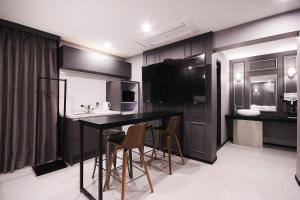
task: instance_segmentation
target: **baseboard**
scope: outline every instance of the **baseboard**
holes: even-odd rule
[[[297,147],[286,145],[277,144],[264,142],[263,144],[266,145],[272,146],[285,148],[294,149],[295,149],[296,151]]]
[[[298,178],[297,179],[297,175],[295,175],[295,179],[298,185],[299,186],[300,186],[300,182]]]
[[[278,147],[287,148],[296,150],[297,148],[298,147],[285,145],[271,143],[263,142],[264,145],[266,145]],[[227,140],[227,141],[231,141],[233,144],[233,138],[232,137]]]

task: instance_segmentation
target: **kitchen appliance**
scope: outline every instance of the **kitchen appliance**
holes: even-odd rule
[[[109,111],[111,108],[111,103],[109,102],[103,102],[102,105],[102,111]]]
[[[129,91],[125,90],[123,91],[122,92],[122,102],[134,102],[135,98],[134,99],[135,93],[134,91]]]

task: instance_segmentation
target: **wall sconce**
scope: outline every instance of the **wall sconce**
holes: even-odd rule
[[[254,93],[255,95],[259,95],[260,93],[258,88],[256,86],[254,89]]]
[[[296,69],[294,67],[290,67],[288,70],[288,74],[287,72],[288,76],[289,79],[294,79],[296,75]]]
[[[241,73],[237,73],[236,72],[235,77],[236,82],[241,82],[242,80],[242,74]]]

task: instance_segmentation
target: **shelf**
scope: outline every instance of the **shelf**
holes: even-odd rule
[[[123,104],[133,104],[138,103],[136,101],[134,102],[120,102]]]

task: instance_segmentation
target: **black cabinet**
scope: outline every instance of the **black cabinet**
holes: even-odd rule
[[[194,40],[191,44],[191,56],[204,54],[205,52],[205,40],[198,39]]]
[[[144,55],[144,65],[151,65],[156,63],[160,61],[158,60],[159,56],[157,52],[155,51],[151,51],[145,54]]]
[[[209,134],[208,130],[207,117],[206,110],[207,112],[207,106],[203,103],[196,103],[198,104],[190,103],[186,103],[184,106],[184,150],[185,154],[186,154],[193,158],[198,158],[206,160],[208,160],[207,155],[208,150],[206,149],[210,146],[207,142],[208,134]]]
[[[64,143],[62,147],[60,147],[64,149],[64,161],[71,165],[78,163],[80,160],[80,122],[76,119],[66,118],[66,130],[64,136]],[[84,160],[86,160],[95,157],[96,154],[97,144],[99,138],[99,134],[97,129],[85,126],[84,129]],[[105,135],[108,135],[110,130],[108,129],[103,131],[103,141],[107,140]],[[106,150],[106,142],[103,142],[101,146],[104,153]],[[121,129],[119,128],[113,128],[116,129]],[[62,118],[59,119],[62,120]]]
[[[161,47],[147,51],[143,53],[144,61],[144,66],[146,66],[162,62],[165,60],[170,59],[180,59],[189,57],[197,55],[205,54],[207,52],[211,52],[212,50],[212,32],[211,32],[204,34],[190,38],[174,43]]]
[[[205,121],[207,116],[205,112],[206,92],[206,67],[203,63],[203,61],[197,62],[198,59],[189,59],[188,61],[180,60],[166,62],[145,67],[143,67],[143,82],[144,106],[144,111],[148,112],[153,111],[161,111],[168,110],[184,112],[184,122],[183,135],[179,129],[178,136],[184,141],[183,145],[185,154],[193,158],[200,159],[205,158],[207,151],[206,139],[208,130],[207,125]],[[147,134],[145,140],[145,144],[151,146],[152,144],[152,139],[150,134]],[[159,122],[152,122],[154,126],[158,126]],[[176,147],[175,143],[172,143],[172,146]]]
[[[159,54],[160,56],[160,62],[163,62],[164,60],[171,59],[181,59],[186,57],[185,54],[185,45],[180,43],[181,44],[175,44],[177,45],[170,46],[161,50]]]
[[[183,126],[177,131],[182,143],[184,154],[189,157],[210,163],[213,163],[216,159],[216,126],[215,97],[215,76],[216,70],[211,66],[212,43],[212,33],[208,33],[168,45],[144,52],[144,66],[142,70],[143,75],[143,92],[144,102],[143,107],[144,111],[159,111],[164,110],[179,111],[184,113]],[[146,145],[152,145],[151,135],[147,134],[145,140]],[[162,122],[153,122],[154,125],[161,125]]]
[[[59,67],[62,69],[85,72],[90,73],[97,74],[101,74],[119,77],[126,78],[131,78],[131,64],[117,57],[102,53],[93,53],[79,49],[64,45],[59,48]]]
[[[65,160],[68,164],[72,165],[79,162],[80,160],[80,125],[79,121],[68,118],[66,118],[66,131],[64,135],[65,137],[65,142],[63,145],[64,150],[65,154],[64,156]],[[95,156],[97,144],[97,140],[98,136],[97,130],[89,127],[85,127],[84,133],[84,160],[89,159]]]
[[[143,101],[149,103],[158,102],[159,100],[159,94],[158,89],[159,85],[157,81],[158,81],[156,70],[157,68],[154,64],[153,66],[145,67],[142,68],[142,72],[143,88]]]

